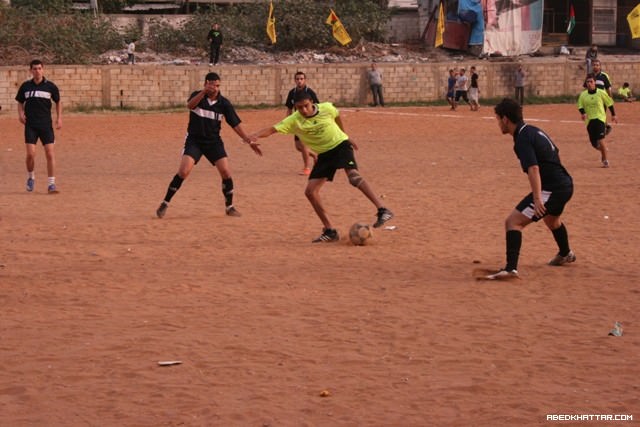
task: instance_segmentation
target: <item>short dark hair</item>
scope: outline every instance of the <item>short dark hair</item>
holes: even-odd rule
[[[301,75],[302,76],[306,79],[306,77],[305,73],[301,71],[297,71],[294,75],[294,78]]]
[[[34,67],[32,66],[39,65],[44,65],[42,61],[38,59],[35,59],[30,62],[30,69]]]
[[[513,123],[518,123],[523,121],[522,108],[520,104],[516,100],[509,98],[504,98],[495,106],[494,111],[497,116],[501,118],[506,117]]]
[[[221,80],[218,74],[214,72],[209,72],[205,77],[205,81],[212,81]]]
[[[310,94],[305,90],[301,90],[297,92],[294,97],[294,104],[298,104],[297,103],[307,99],[312,100],[312,98]]]

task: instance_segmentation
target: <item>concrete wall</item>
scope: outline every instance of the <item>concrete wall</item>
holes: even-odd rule
[[[204,76],[210,69],[205,66],[188,66],[139,64],[133,65],[82,66],[78,65],[57,66],[45,65],[45,75],[59,86],[65,107],[83,106],[113,108],[126,107],[143,109],[184,105],[190,93],[202,87]],[[365,73],[370,63],[350,63],[346,64],[253,65],[223,65],[214,69],[222,76],[222,92],[237,106],[282,105],[293,84],[295,71],[301,70],[306,73],[309,85],[315,90],[322,101],[330,101],[340,105],[362,105],[371,101]],[[479,60],[466,63],[379,63],[379,69],[383,71],[385,99],[386,103],[431,101],[443,98],[448,68],[476,66],[480,76],[481,98],[511,96],[516,62],[492,62]],[[526,94],[540,96],[577,95],[581,89],[585,73],[582,60],[570,60],[565,57],[552,58],[535,58],[523,63],[527,73]],[[0,115],[17,111],[15,97],[19,85],[30,76],[28,67],[0,67]],[[640,61],[609,61],[602,57],[605,69],[611,77],[616,90],[625,81],[630,82],[632,88],[640,92]]]

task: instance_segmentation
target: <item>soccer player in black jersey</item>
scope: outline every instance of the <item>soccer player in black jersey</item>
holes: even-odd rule
[[[512,135],[514,143],[513,149],[520,162],[522,170],[528,175],[531,191],[515,208],[505,220],[506,236],[506,267],[483,278],[488,279],[505,279],[518,277],[517,267],[522,240],[522,230],[531,223],[542,219],[551,231],[558,246],[558,252],[547,264],[557,266],[573,262],[577,259],[570,249],[567,230],[560,217],[566,204],[573,194],[573,185],[572,178],[560,162],[559,151],[548,135],[538,128],[523,122],[522,108],[514,99],[504,98],[494,109],[498,125],[502,133]]]
[[[241,216],[233,205],[233,194],[234,186],[226,152],[220,134],[221,123],[223,118],[242,139],[246,143],[258,154],[262,154],[258,144],[247,135],[241,126],[241,121],[230,101],[220,94],[220,76],[215,73],[208,73],[205,78],[204,89],[192,93],[187,103],[187,107],[190,111],[188,130],[180,165],[177,173],[169,184],[165,198],[156,211],[157,216],[161,218],[165,215],[171,200],[191,171],[203,155],[217,168],[222,180],[222,190],[225,200],[226,214],[230,216]]]
[[[35,185],[35,178],[34,171],[37,139],[39,138],[44,146],[47,163],[48,181],[48,193],[53,194],[58,192],[55,181],[55,155],[54,148],[55,138],[51,116],[52,100],[56,105],[56,129],[62,129],[62,106],[58,87],[52,82],[44,77],[44,66],[40,60],[34,59],[30,64],[30,71],[33,78],[24,82],[20,87],[15,98],[18,103],[18,117],[20,122],[25,125],[26,165],[28,176],[26,184],[26,191],[33,192]]]
[[[317,95],[312,89],[307,86],[305,73],[301,71],[297,71],[294,76],[295,83],[295,87],[289,91],[285,104],[288,110],[287,115],[291,115],[294,111],[294,100],[296,95],[301,92],[308,93],[314,105],[319,103]],[[317,158],[315,154],[310,151],[308,147],[302,143],[297,135],[294,135],[294,142],[296,148],[301,154],[303,162],[303,169],[300,173],[300,175],[309,175],[313,166],[312,161],[313,159],[314,164]]]

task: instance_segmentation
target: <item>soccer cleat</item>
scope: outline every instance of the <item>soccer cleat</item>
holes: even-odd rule
[[[485,279],[490,280],[507,280],[519,278],[519,275],[517,270],[507,270],[503,269],[497,272],[486,276]]]
[[[59,192],[55,184],[49,184],[48,187],[48,193],[51,194],[55,194]]]
[[[318,237],[313,240],[312,239],[312,243],[328,242],[332,242],[340,240],[339,239],[339,235],[336,229],[330,229],[324,228],[322,234]]]
[[[389,210],[386,208],[382,207],[378,209],[377,216],[377,220],[373,225],[374,228],[378,228],[388,221],[394,217],[393,213]]]
[[[234,206],[230,206],[226,207],[226,214],[227,216],[240,217],[241,215],[241,213],[237,210],[236,210]]]
[[[28,178],[26,184],[26,190],[27,192],[31,192],[34,190],[35,184],[35,180],[32,178]]]
[[[309,168],[305,168],[299,172],[299,175],[303,175],[306,176],[310,175],[311,171],[311,169]]]
[[[605,168],[609,168],[610,164],[609,166],[609,161],[607,160],[603,160],[602,163],[602,167]]]
[[[168,206],[168,204],[167,203],[163,201],[156,211],[156,214],[158,218],[162,218],[165,216]]]
[[[605,136],[609,135],[610,134],[612,130],[612,126],[608,124],[607,124],[605,128]]]
[[[576,257],[573,251],[570,251],[566,256],[562,256],[559,254],[555,255],[548,263],[548,265],[553,266],[560,266],[566,264],[571,263],[576,261]]]

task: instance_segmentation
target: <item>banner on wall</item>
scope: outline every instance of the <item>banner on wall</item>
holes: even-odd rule
[[[505,56],[515,56],[533,53],[540,49],[542,42],[543,0],[515,0],[511,1],[491,0],[482,0],[485,17],[484,39],[483,52],[489,54],[499,54]]]

